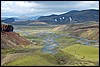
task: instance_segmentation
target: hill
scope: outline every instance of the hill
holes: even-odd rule
[[[14,27],[10,25],[10,26],[2,24],[1,29],[1,48],[3,49],[8,48],[12,48],[23,47],[28,45],[32,43],[26,39],[22,37],[17,33],[13,32],[13,29],[10,27]],[[11,31],[10,32],[10,30],[11,30]]]
[[[43,16],[39,17],[37,20],[42,22],[46,22],[50,24],[60,24],[73,23],[73,22],[76,23],[84,22],[89,21],[99,21],[99,10],[91,9],[87,10],[76,11],[74,10],[63,14],[57,15]]]
[[[70,34],[77,36],[79,36],[83,38],[86,38],[92,40],[99,40],[99,23],[95,22],[85,22],[83,23],[79,23],[71,24],[61,25],[57,27],[54,28],[53,31],[59,31],[66,32],[70,32]]]
[[[31,66],[98,66],[99,62],[99,49],[94,47],[88,46],[77,44],[70,46],[63,49],[62,48],[62,52],[57,54],[57,55],[54,55],[46,53],[42,53],[42,52],[38,50],[39,51],[34,51],[30,53],[20,53],[8,55],[3,61],[2,59],[2,63],[4,60],[7,60],[8,62],[4,64],[2,65],[5,66],[28,66],[26,65]],[[57,63],[57,57],[54,56],[58,56],[58,55],[61,56],[66,55],[67,59],[68,62],[66,64],[62,64],[62,65]],[[9,59],[9,62],[8,59],[8,58],[12,58],[11,57],[14,59]]]
[[[98,48],[97,48],[90,46],[83,45],[77,44],[75,44],[75,45],[67,47],[63,49],[64,52],[69,53],[75,56],[79,59],[90,62],[91,64],[93,62],[94,63],[99,61],[99,52]],[[83,65],[84,67],[85,63],[86,62],[81,63],[80,61],[79,65]],[[87,65],[89,64],[88,62]],[[77,65],[77,64],[76,63],[76,65]],[[90,64],[90,66],[91,66],[91,65]]]

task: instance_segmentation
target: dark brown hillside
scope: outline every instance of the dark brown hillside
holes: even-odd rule
[[[32,43],[26,39],[22,37],[17,33],[10,31],[12,32],[8,31],[10,32],[4,31],[2,29],[1,34],[1,48],[8,48],[19,47],[23,47],[28,45]]]

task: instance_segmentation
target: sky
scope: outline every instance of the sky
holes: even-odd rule
[[[56,15],[61,14],[68,12],[72,10],[79,10],[94,9],[99,9],[99,1],[1,1],[1,17],[8,17],[15,16],[13,17],[20,16],[44,16],[54,14],[58,14]]]

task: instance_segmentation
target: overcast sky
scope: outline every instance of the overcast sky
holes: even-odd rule
[[[1,16],[42,16],[54,14],[62,14],[72,10],[78,10],[93,9],[99,9],[99,1],[1,1]]]

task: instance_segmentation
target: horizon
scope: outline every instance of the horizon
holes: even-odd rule
[[[54,14],[57,15],[63,14],[69,12],[73,10],[77,10],[79,11],[83,10],[94,9],[99,10],[99,1],[1,1],[1,17],[17,17],[24,16],[28,17],[35,16],[46,16]]]
[[[1,16],[1,18],[10,18],[17,17],[15,18],[22,17],[23,16],[6,16],[5,16]],[[69,10],[68,12],[65,12],[60,14],[56,14],[44,15],[46,16],[55,15],[59,15],[70,12]],[[84,9],[87,10],[100,10],[98,9]],[[33,16],[24,16],[23,17],[36,17],[32,15]],[[70,10],[73,11],[83,11],[81,10]],[[41,16],[36,16],[39,17]]]

